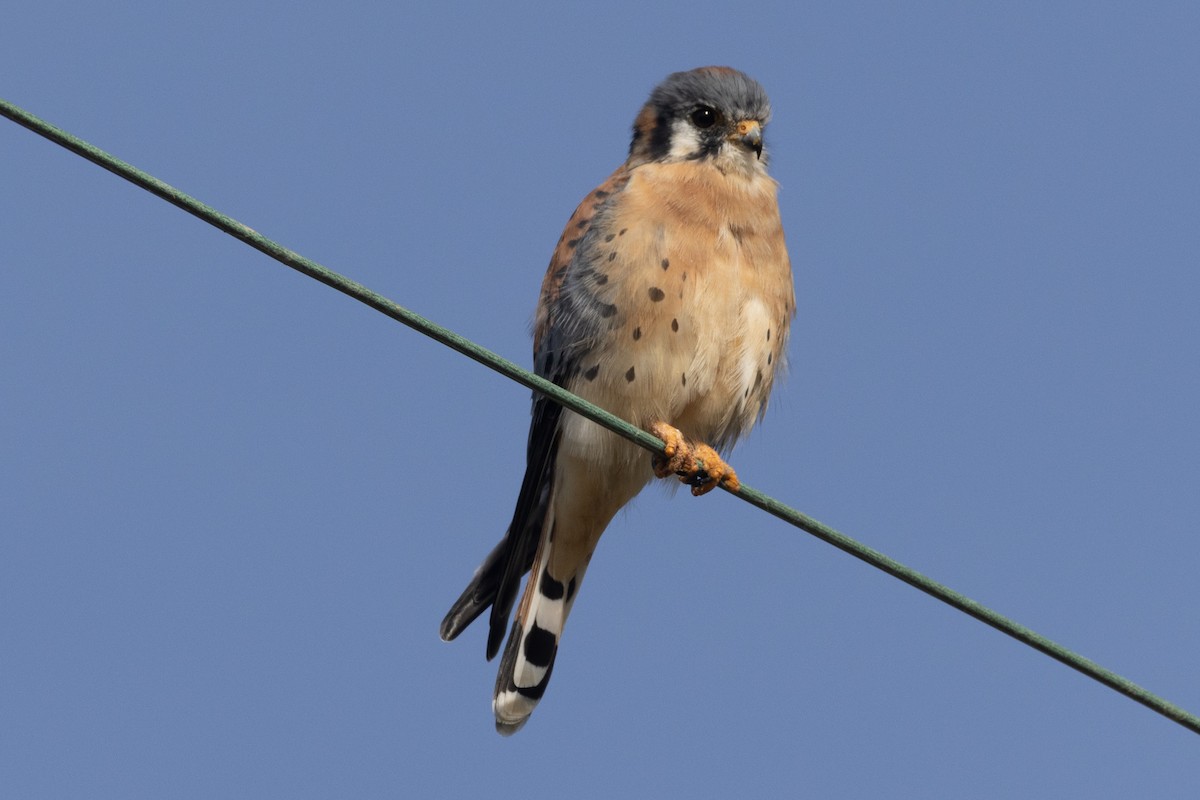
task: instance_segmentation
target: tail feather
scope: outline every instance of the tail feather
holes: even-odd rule
[[[504,735],[511,735],[523,726],[542,697],[551,676],[560,639],[586,565],[580,565],[575,572],[564,580],[557,579],[549,573],[550,551],[553,547],[553,535],[536,559],[508,639],[498,672],[493,702],[497,731]]]
[[[543,695],[553,669],[553,665],[557,650],[556,638],[549,643],[549,654],[539,654],[545,657],[545,664],[530,671],[528,662],[522,669],[522,684],[517,684],[517,663],[529,657],[521,655],[525,638],[523,627],[519,621],[514,621],[498,674],[493,703],[496,731],[505,736],[511,735],[523,727]]]
[[[496,599],[510,553],[514,545],[507,533],[476,571],[471,581],[447,613],[440,626],[440,636],[445,641],[451,641],[492,605]],[[523,565],[522,573],[530,568],[536,551],[537,538],[529,538],[526,545],[527,553],[516,554],[519,563]],[[511,609],[511,600],[508,608],[502,611],[506,619]],[[489,648],[489,660],[496,654]]]
[[[531,569],[539,543],[549,495],[547,486],[541,492],[533,514],[515,537],[511,528],[488,555],[473,576],[467,587],[453,604],[440,625],[440,636],[445,641],[452,641],[488,608],[499,602],[491,620],[486,655],[490,661],[498,652],[516,596],[515,588],[521,576]],[[514,585],[505,590],[505,580],[511,580]]]

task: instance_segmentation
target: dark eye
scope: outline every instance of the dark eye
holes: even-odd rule
[[[691,120],[698,128],[705,129],[714,125],[717,120],[717,113],[713,108],[706,106],[698,106],[690,115]]]

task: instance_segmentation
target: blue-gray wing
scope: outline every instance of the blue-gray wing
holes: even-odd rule
[[[513,515],[504,537],[489,554],[441,624],[441,637],[449,642],[491,606],[487,654],[489,661],[500,650],[522,576],[530,570],[541,538],[552,492],[562,406],[535,393],[533,398],[526,467]],[[595,277],[588,257],[599,229],[596,222],[617,199],[628,181],[628,170],[623,166],[581,203],[572,216],[555,249],[543,283],[534,329],[534,361],[536,374],[566,388],[581,369],[582,357],[616,310],[590,292]]]

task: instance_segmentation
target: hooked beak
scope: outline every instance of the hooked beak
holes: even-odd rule
[[[736,130],[730,138],[739,142],[744,146],[754,151],[757,158],[761,159],[762,147],[762,126],[757,120],[744,120],[737,123]]]

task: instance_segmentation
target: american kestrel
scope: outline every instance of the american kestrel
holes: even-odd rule
[[[743,73],[727,67],[706,67],[670,75],[653,91],[635,121],[628,159],[577,207],[555,249],[543,283],[534,326],[535,372],[665,440],[667,455],[650,457],[630,442],[536,394],[533,400],[526,469],[510,526],[441,623],[441,637],[449,642],[491,605],[487,659],[498,653],[522,575],[530,572],[500,664],[493,700],[497,731],[507,736],[522,727],[545,692],[565,623],[598,540],[615,514],[653,478],[676,474],[699,495],[722,483],[737,489],[737,476],[714,450],[727,450],[763,415],[776,371],[781,367],[795,305],[791,272],[776,198],[777,184],[767,173],[762,134],[771,112],[763,87]]]

